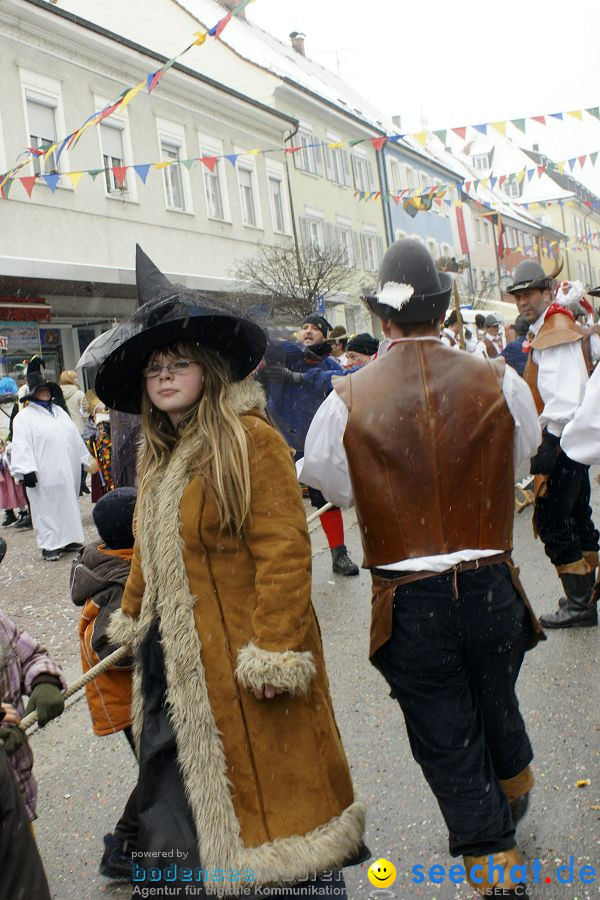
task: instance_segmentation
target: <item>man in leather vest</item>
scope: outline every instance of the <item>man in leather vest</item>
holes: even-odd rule
[[[431,255],[418,241],[403,238],[388,249],[381,264],[377,294],[366,300],[381,321],[385,338],[376,360],[356,373],[334,381],[334,390],[320,408],[307,435],[301,478],[344,507],[355,503],[364,551],[363,566],[371,570],[373,585],[370,659],[386,679],[403,712],[413,754],[433,790],[448,827],[451,855],[463,855],[468,880],[481,894],[503,888],[507,897],[516,886],[508,873],[521,862],[515,839],[515,823],[524,813],[533,779],[529,766],[533,755],[515,693],[515,684],[525,651],[543,636],[511,565],[515,464],[535,451],[541,436],[532,397],[524,381],[501,359],[492,361],[453,351],[439,341],[439,326],[451,294],[451,276],[437,272]],[[493,878],[487,865],[490,854],[496,866]]]
[[[547,275],[536,260],[524,260],[515,268],[513,285],[507,290],[514,296],[520,314],[529,322],[529,356],[524,376],[532,391],[543,430],[543,439],[531,462],[531,473],[536,476],[534,524],[561,581],[565,594],[555,612],[541,616],[540,621],[545,628],[561,628],[594,626],[598,624],[597,606],[592,597],[598,563],[599,535],[591,517],[589,467],[570,458],[560,447],[561,434],[581,404],[588,379],[588,372],[582,345],[584,334],[576,324],[572,313],[562,305],[550,303],[552,279],[560,270],[558,264],[553,275]]]

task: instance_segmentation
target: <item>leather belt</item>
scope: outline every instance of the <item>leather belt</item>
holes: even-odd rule
[[[474,560],[460,562],[454,566],[442,572],[419,571],[415,572],[404,572],[400,570],[386,570],[374,567],[371,571],[376,577],[394,580],[394,587],[402,585],[451,574],[453,578],[453,598],[458,600],[458,576],[462,573],[493,565],[498,565],[512,560],[511,550],[502,553],[484,557]]]

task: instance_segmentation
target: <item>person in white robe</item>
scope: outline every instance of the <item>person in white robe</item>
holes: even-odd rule
[[[32,521],[36,534],[37,544],[45,560],[56,561],[61,550],[74,551],[85,541],[78,500],[82,466],[89,467],[91,463],[90,455],[75,425],[68,414],[50,400],[50,391],[43,377],[37,373],[28,377],[30,381],[26,404],[14,419],[11,466],[12,474],[25,485],[31,509]]]
[[[586,385],[583,399],[574,416],[564,427],[561,438],[561,448],[569,457],[577,462],[587,465],[600,464],[600,366],[595,369]]]

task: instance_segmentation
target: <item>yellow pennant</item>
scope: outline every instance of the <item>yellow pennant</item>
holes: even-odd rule
[[[422,131],[412,135],[424,148],[427,142],[428,136],[427,131]]]
[[[250,151],[248,152],[252,155],[259,155],[261,152],[262,151],[258,148],[257,148]]]
[[[55,143],[45,150],[43,156],[44,154],[44,159],[47,160],[48,156],[54,152],[58,147],[58,143]]]
[[[66,174],[69,179],[71,183],[73,188],[76,189],[80,181],[84,174],[84,172],[81,171],[77,172],[70,172]]]
[[[195,32],[194,35],[196,38],[193,45],[200,46],[206,41],[207,37],[207,32]]]
[[[581,110],[575,110],[571,111],[567,111],[569,112],[567,114],[573,117],[578,119],[579,121],[583,121],[583,111]]]
[[[507,121],[499,121],[490,123],[493,127],[503,135],[507,134],[506,133],[506,129]]]
[[[345,146],[345,142],[341,141],[339,142],[333,142],[328,144],[329,149],[337,149],[341,148]]]
[[[146,85],[146,79],[145,79],[133,88],[126,94],[121,102],[119,109],[125,108],[138,94]]]
[[[164,169],[169,166],[173,165],[173,161],[164,161],[155,164],[155,168],[158,170]]]

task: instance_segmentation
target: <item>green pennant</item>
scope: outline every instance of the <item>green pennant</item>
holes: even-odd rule
[[[446,146],[447,134],[447,130],[446,129],[442,130],[438,130],[433,132],[434,135],[439,138],[439,139],[445,147]]]
[[[88,170],[88,174],[92,177],[93,181],[99,174],[106,172],[104,168],[100,168],[96,169]]]
[[[590,159],[592,166],[595,166],[598,155],[598,151],[597,151],[590,154]]]
[[[600,107],[595,107],[591,108],[586,108],[586,112],[598,119],[600,119]]]
[[[349,146],[353,147],[363,142],[366,139],[353,139],[348,142]]]
[[[189,170],[191,169],[196,159],[193,158],[189,159],[181,160],[180,162]]]
[[[547,174],[551,174],[555,171],[556,167],[556,166],[553,162],[549,161],[548,161],[545,166]]]
[[[524,133],[526,133],[526,120],[523,118],[519,119],[514,119],[510,120],[513,125]]]

